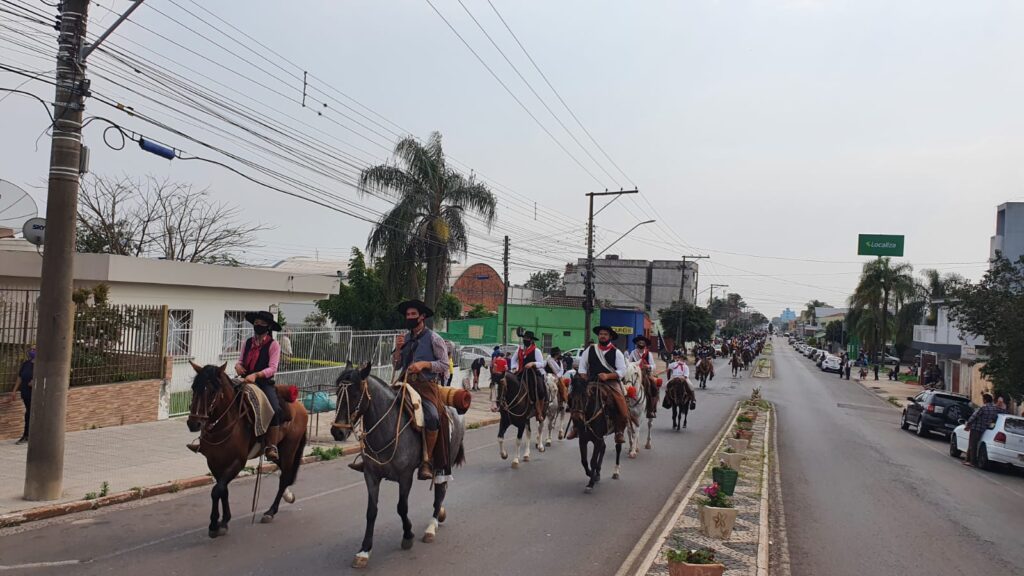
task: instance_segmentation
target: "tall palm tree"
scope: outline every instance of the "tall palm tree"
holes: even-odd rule
[[[465,253],[468,247],[467,212],[479,215],[489,231],[496,217],[496,200],[494,194],[483,184],[461,174],[447,165],[440,133],[434,131],[424,143],[411,136],[398,141],[394,149],[395,163],[378,165],[364,169],[360,174],[359,189],[360,193],[382,195],[396,200],[394,207],[384,214],[368,238],[367,251],[371,257],[382,259],[384,278],[391,288],[399,287],[401,296],[418,296],[420,292],[419,265],[425,266],[425,301],[428,306],[435,307],[447,281],[451,258]]]
[[[875,341],[877,353],[884,349],[890,322],[889,311],[892,296],[902,298],[907,297],[915,291],[915,284],[912,274],[913,267],[907,263],[893,264],[890,258],[884,257],[864,264],[860,280],[850,300],[851,307],[871,312],[861,318],[860,326],[864,327],[873,321],[877,337]]]
[[[962,284],[966,281],[963,276],[956,273],[941,274],[938,270],[932,269],[925,269],[920,272],[923,277],[922,289],[926,292],[924,296],[928,301],[928,312],[927,323],[934,326],[937,322],[937,312],[939,306],[937,302],[945,299],[950,296],[955,287]]]

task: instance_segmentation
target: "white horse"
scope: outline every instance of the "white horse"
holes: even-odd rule
[[[627,396],[627,405],[630,411],[631,422],[627,431],[630,448],[628,458],[636,458],[640,441],[640,431],[632,425],[632,421],[639,422],[643,415],[648,415],[647,422],[647,437],[644,449],[652,449],[652,439],[653,419],[649,414],[651,399],[648,391],[644,384],[640,363],[627,363],[626,377],[623,382]],[[657,401],[656,396],[653,401]],[[632,387],[632,396],[630,393]]]
[[[546,374],[545,380],[547,389],[547,401],[544,407],[544,421],[540,423],[537,439],[536,446],[539,451],[544,452],[545,446],[552,447],[552,435],[557,428],[557,439],[562,440],[564,432],[562,428],[564,420],[565,406],[559,394],[558,379],[554,374]]]

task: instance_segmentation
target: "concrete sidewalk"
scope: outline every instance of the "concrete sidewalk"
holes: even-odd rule
[[[858,382],[863,386],[872,392],[876,393],[881,399],[889,401],[901,409],[908,403],[907,398],[915,396],[926,389],[916,382],[906,382],[889,380],[885,374],[880,373],[879,380],[875,381],[870,371],[866,378],[862,380],[858,378],[856,373],[851,372],[851,379]]]
[[[105,482],[108,494],[167,483],[209,473],[203,455],[193,454],[184,446],[197,436],[187,430],[184,417],[169,420],[67,433],[65,443],[63,497],[57,501],[33,502],[22,499],[26,462],[27,445],[15,445],[13,440],[0,444],[0,515],[45,505],[82,501],[90,492],[100,496]],[[330,428],[334,415],[330,412],[311,416],[311,434],[307,454],[316,446],[356,447],[355,441],[340,443],[330,438]],[[473,394],[472,406],[465,416],[467,425],[474,427],[493,423],[498,415],[491,412],[488,392],[486,388]]]

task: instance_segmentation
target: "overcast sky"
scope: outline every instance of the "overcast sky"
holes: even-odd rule
[[[601,149],[594,144],[550,90],[485,0],[461,0],[573,135],[567,134],[470,19],[458,0],[430,0],[538,121],[531,119],[424,0],[221,1],[201,4],[267,47],[263,48],[215,19],[189,0],[148,0],[133,18],[153,33],[128,22],[111,37],[112,46],[142,57],[313,139],[357,166],[385,161],[396,134],[442,132],[449,156],[492,181],[499,198],[499,223],[491,232],[474,220],[470,261],[500,262],[501,236],[512,236],[512,280],[522,282],[535,269],[560,267],[584,254],[585,192],[636,186],[641,196],[618,201],[598,216],[598,251],[639,221],[654,218],[609,251],[625,258],[672,259],[685,254],[709,254],[700,271],[701,300],[711,282],[728,285],[769,317],[814,298],[841,305],[855,283],[863,257],[856,257],[857,233],[906,234],[906,260],[976,278],[983,272],[998,203],[1024,199],[1021,168],[1024,80],[1018,69],[1024,46],[1024,4],[1019,2],[907,1],[491,1]],[[105,124],[96,121],[85,130],[95,174],[167,177],[212,189],[219,200],[243,206],[246,218],[275,226],[246,258],[265,263],[294,254],[346,260],[352,246],[364,247],[369,223],[259,186],[218,167],[148,155],[132,144],[117,153],[103,144]],[[127,67],[97,52],[91,59],[93,92],[135,108],[191,136],[269,167],[266,152],[216,131],[221,125],[162,96],[154,103],[128,89],[151,95]],[[25,187],[44,207],[49,141],[37,138],[49,123],[39,103],[15,94],[0,101],[0,177]],[[31,39],[11,29],[43,29],[0,12],[0,62],[53,76],[53,31]],[[235,164],[220,154],[92,100],[87,110],[192,154]],[[345,209],[367,214],[387,208],[380,199],[360,198],[337,169],[329,174],[302,173],[309,185],[358,204]],[[92,8],[91,33],[99,33],[128,2],[103,0]],[[50,101],[52,87],[29,81],[24,87]],[[13,88],[26,78],[0,71],[0,87]],[[302,70],[317,78],[307,85],[307,108],[301,107]],[[36,10],[50,10],[38,1],[18,0]],[[177,20],[207,37],[199,37],[168,18]],[[308,197],[310,188],[289,187]]]

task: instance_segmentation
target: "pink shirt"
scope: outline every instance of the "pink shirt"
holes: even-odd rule
[[[269,344],[268,355],[268,367],[257,373],[258,377],[269,379],[273,378],[276,374],[279,365],[281,350],[279,342],[273,339]],[[245,360],[244,356],[245,352],[245,343],[239,351],[241,357],[236,365],[236,372],[238,372],[238,367],[245,369]]]

